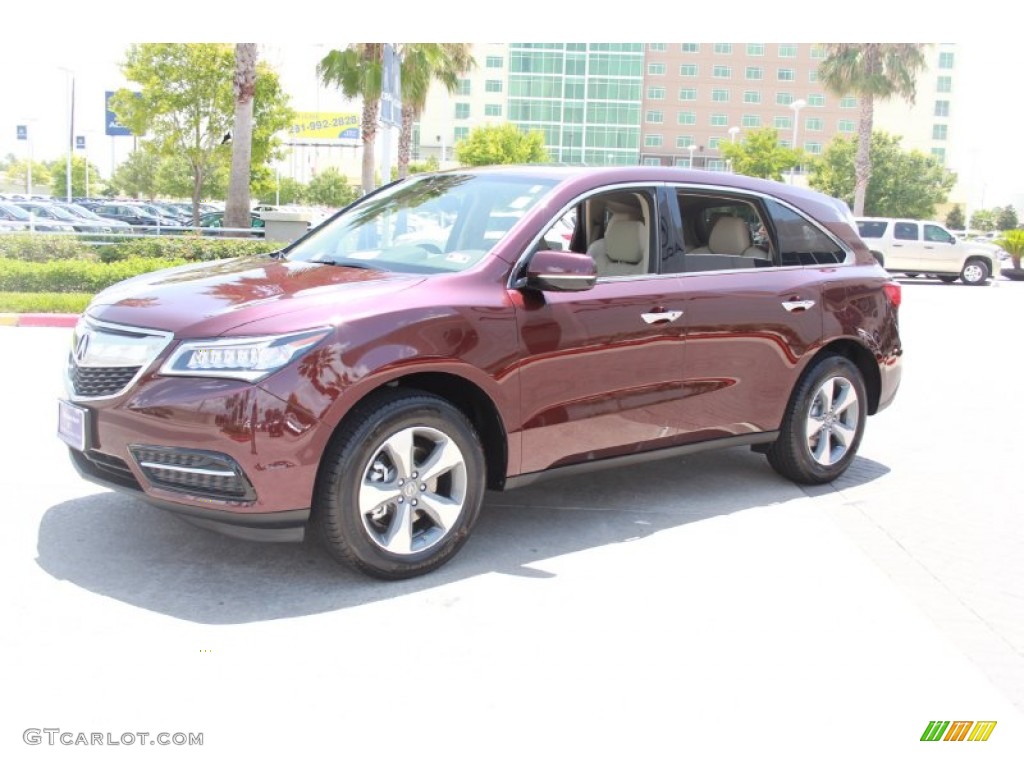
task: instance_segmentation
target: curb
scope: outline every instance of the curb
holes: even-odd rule
[[[0,326],[27,327],[52,327],[71,328],[76,325],[80,316],[76,314],[36,313],[0,313]]]

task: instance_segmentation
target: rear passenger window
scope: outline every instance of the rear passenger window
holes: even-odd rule
[[[677,193],[680,235],[684,250],[682,254],[673,255],[662,263],[661,272],[696,272],[742,270],[773,266],[772,247],[763,211],[754,200],[680,189]]]
[[[795,211],[773,201],[767,201],[768,211],[774,223],[779,245],[781,264],[785,266],[832,264],[845,263],[848,254],[839,244],[820,229]]]
[[[894,229],[894,239],[901,240],[912,240],[916,241],[918,238],[918,226],[916,223],[904,222],[896,222]]]

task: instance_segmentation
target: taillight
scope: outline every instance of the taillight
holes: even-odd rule
[[[883,290],[890,303],[897,309],[901,304],[902,292],[902,288],[900,284],[895,282],[889,282],[883,285]]]

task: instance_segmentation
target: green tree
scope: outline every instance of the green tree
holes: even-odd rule
[[[307,200],[314,204],[340,208],[351,202],[357,197],[357,193],[349,184],[347,178],[334,168],[327,168],[319,173],[310,181],[307,191]]]
[[[545,145],[544,134],[538,131],[524,132],[510,122],[497,125],[479,127],[470,132],[468,136],[457,143],[455,149],[456,156],[461,164],[471,166],[530,163],[541,163],[549,161],[549,155]]]
[[[362,191],[367,194],[375,188],[375,145],[380,98],[382,94],[384,43],[354,43],[341,50],[331,50],[318,64],[317,73],[324,85],[339,88],[347,99],[362,99],[361,136],[363,149],[362,162]]]
[[[8,182],[15,185],[27,194],[29,193],[28,174],[28,161],[21,159],[12,159],[6,170]],[[32,161],[31,168],[31,179],[33,191],[38,186],[48,186],[51,181],[51,173],[47,164],[37,161]]]
[[[972,213],[970,220],[970,225],[971,229],[989,231],[996,229],[997,213],[998,209],[978,209]]]
[[[234,118],[231,136],[232,157],[224,219],[224,227],[241,229],[250,226],[252,163],[251,165],[253,117],[258,53],[256,43],[237,43],[234,50],[235,69],[233,82]]]
[[[1024,255],[1024,230],[1016,229],[1004,232],[1002,237],[994,242],[1009,253],[1014,269],[1020,270],[1021,266],[1021,260]]]
[[[1015,209],[1012,205],[1008,205],[1003,208],[999,209],[996,220],[996,228],[1003,231],[1016,229],[1019,223],[1018,215]]]
[[[825,57],[818,69],[819,78],[827,90],[839,96],[856,95],[860,103],[857,150],[855,164],[855,186],[852,213],[859,216],[865,213],[868,186],[872,173],[873,114],[875,99],[885,100],[898,96],[913,104],[916,94],[915,82],[917,73],[925,66],[923,45],[915,44],[863,43],[832,43],[824,45]]]
[[[119,192],[133,198],[140,198],[152,199],[158,195],[157,175],[160,165],[161,159],[155,148],[144,143],[140,148],[130,154],[127,159],[118,165],[114,172],[110,181],[113,188]]]
[[[148,135],[150,143],[161,157],[173,157],[186,163],[190,173],[194,222],[199,220],[199,201],[210,194],[211,181],[216,181],[220,172],[225,176],[231,153],[225,142],[233,123],[235,100],[232,88],[235,64],[232,46],[224,44],[145,43],[130,46],[122,70],[127,78],[141,87],[141,96],[137,99],[129,89],[120,89],[111,100],[111,106],[119,121],[139,136]],[[287,126],[292,114],[276,74],[265,65],[257,65],[253,115],[252,164],[262,165],[268,161],[277,142],[273,135]]]
[[[72,156],[72,173],[71,184],[73,197],[83,197],[93,193],[100,188],[102,182],[98,168],[92,163],[88,163],[88,176],[89,192],[86,191],[86,158],[79,156]],[[50,192],[53,197],[63,200],[67,198],[67,163],[65,158],[52,161],[49,165],[50,177]]]
[[[476,65],[470,53],[470,45],[465,43],[411,43],[401,46],[401,56],[402,122],[398,150],[398,179],[408,175],[413,125],[424,109],[431,84],[436,81],[446,88],[449,93],[454,93],[457,87],[460,74],[467,72]]]
[[[308,186],[297,180],[290,177],[281,177],[279,191],[275,183],[274,194],[267,199],[278,200],[281,205],[287,205],[308,202]]]
[[[963,230],[966,228],[965,223],[964,212],[960,205],[956,203],[947,215],[945,221],[947,228],[955,230]]]
[[[719,148],[723,157],[731,162],[733,172],[749,176],[783,181],[783,172],[804,162],[803,153],[793,149],[784,147],[779,142],[778,132],[773,128],[763,128],[748,132],[742,142],[729,142],[720,144]]]
[[[918,151],[903,151],[899,145],[899,138],[882,132],[875,132],[872,137],[870,156],[873,171],[867,188],[862,215],[927,219],[934,215],[935,207],[944,202],[956,181],[956,174],[946,169],[938,159]],[[809,178],[810,186],[829,195],[842,199],[851,205],[856,193],[855,156],[859,153],[858,138],[836,138],[814,165]]]

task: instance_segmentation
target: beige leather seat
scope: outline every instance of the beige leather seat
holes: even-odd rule
[[[708,246],[700,247],[688,252],[687,256],[701,257],[687,260],[686,271],[702,271],[724,269],[743,269],[757,266],[756,259],[769,260],[769,255],[763,250],[753,245],[749,227],[746,221],[738,217],[724,216],[716,221],[710,234]]]
[[[643,274],[647,272],[647,249],[648,238],[646,224],[631,214],[615,212],[609,220],[604,237],[592,243],[586,252],[594,259],[599,277]]]

